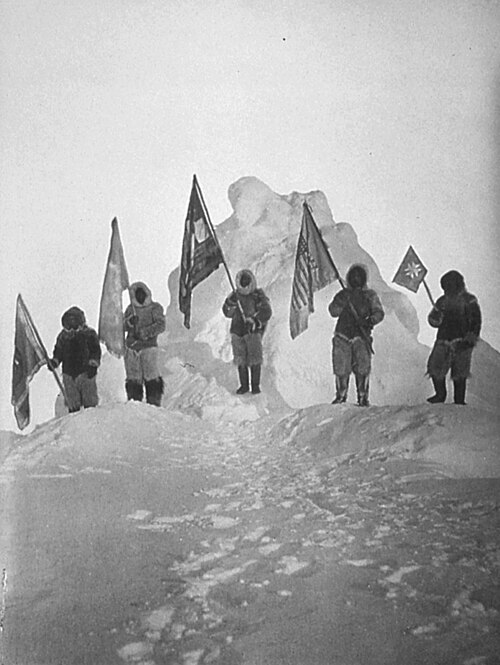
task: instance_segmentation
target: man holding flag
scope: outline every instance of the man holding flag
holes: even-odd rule
[[[335,295],[329,306],[329,312],[331,316],[338,319],[332,343],[332,355],[333,369],[336,380],[336,396],[332,404],[346,403],[351,371],[355,374],[358,402],[358,406],[369,406],[369,377],[371,370],[371,343],[370,334],[373,327],[382,321],[385,314],[379,298],[375,291],[367,287],[367,268],[361,264],[353,264],[346,275],[347,286]]]
[[[56,340],[52,359],[47,362],[49,370],[54,372],[62,362],[63,382],[67,398],[66,400],[67,406],[70,413],[79,411],[81,407],[87,408],[97,406],[98,400],[96,377],[101,358],[101,349],[96,331],[87,325],[84,312],[79,307],[73,306],[62,315],[61,323],[63,327]]]

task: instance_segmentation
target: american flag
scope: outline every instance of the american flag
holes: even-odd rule
[[[185,225],[182,250],[179,285],[179,307],[184,316],[184,326],[190,329],[191,303],[192,289],[216,270],[223,261],[222,251],[214,235],[213,228],[210,224],[201,201],[199,186],[195,175],[193,178],[193,182]]]
[[[290,314],[290,331],[292,340],[308,328],[308,315],[314,312],[314,293],[338,279],[339,275],[330,256],[328,249],[312,216],[309,206],[304,201],[302,223],[297,247],[293,280]]]
[[[401,263],[392,281],[397,284],[414,292],[417,292],[420,285],[423,281],[428,271],[417,255],[414,249],[410,246]]]

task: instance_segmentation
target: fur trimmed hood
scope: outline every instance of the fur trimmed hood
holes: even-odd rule
[[[62,316],[61,321],[63,328],[67,330],[69,329],[69,319],[73,317],[77,319],[78,323],[78,327],[82,327],[86,325],[86,320],[85,315],[83,310],[76,306],[73,306],[64,312]]]
[[[149,306],[152,302],[152,294],[149,288],[144,282],[140,281],[135,281],[129,288],[130,295],[132,304],[134,308],[139,308]],[[141,305],[136,299],[136,292],[140,287],[146,294],[145,300]]]
[[[243,269],[238,272],[236,276],[236,289],[239,294],[243,295],[247,295],[257,290],[257,284],[256,279],[254,275],[251,271],[247,269]],[[250,278],[250,283],[246,286],[241,286],[241,279],[244,275]]]
[[[441,277],[440,282],[441,287],[445,293],[450,295],[457,294],[461,292],[465,291],[465,283],[464,278],[461,273],[455,270],[451,270],[446,273]]]
[[[351,282],[352,275],[353,271],[360,271],[364,276],[364,282],[361,287],[363,289],[367,288],[368,276],[368,269],[366,265],[362,263],[354,263],[349,269],[346,276],[346,280],[348,288],[354,288]]]

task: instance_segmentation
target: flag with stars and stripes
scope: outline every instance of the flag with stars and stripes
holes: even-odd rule
[[[417,292],[420,285],[423,281],[427,273],[427,269],[417,255],[414,249],[410,246],[392,281],[397,284],[414,292]]]
[[[205,279],[223,263],[222,251],[215,237],[215,233],[203,205],[201,193],[196,177],[194,176],[185,225],[180,269],[179,290],[179,307],[184,316],[184,324],[186,328],[190,328],[191,307],[191,298],[193,288]]]
[[[19,429],[23,429],[30,423],[29,383],[38,371],[47,361],[47,355],[38,335],[22,297],[18,294],[16,305],[14,351],[12,375],[12,393],[11,402],[14,408],[14,413]]]
[[[309,206],[304,201],[302,223],[296,253],[289,322],[292,340],[307,329],[309,314],[314,312],[314,293],[340,278],[321,234],[314,220]]]

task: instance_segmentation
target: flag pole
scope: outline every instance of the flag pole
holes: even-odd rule
[[[433,307],[435,304],[435,302],[433,298],[429,288],[425,279],[425,277],[422,281],[432,305]]]
[[[225,257],[219,242],[209,214],[208,209],[205,203],[202,192],[197,179],[196,174],[193,174],[193,184],[195,185],[199,198],[204,210],[209,227],[215,242],[220,252],[225,270],[232,289],[236,294],[237,291],[230,272],[226,262]],[[238,307],[243,318],[245,317],[240,300],[237,298]]]
[[[27,308],[21,295],[19,293],[23,308],[25,313],[30,327],[32,332],[36,339],[43,353],[48,366],[54,376],[56,381],[65,401],[66,405],[69,403],[65,389],[57,372],[53,369],[51,367],[49,355],[36,327],[28,309]]]
[[[336,273],[338,277],[338,280],[342,288],[345,289],[345,284],[335,264],[328,248],[316,223],[313,216],[312,211],[306,200],[303,204],[308,211],[311,217],[311,219],[316,228],[325,248],[333,269]],[[371,354],[374,354],[374,350],[370,340],[361,324],[358,313],[349,298],[348,300],[350,310],[355,320],[362,337],[366,344]]]

